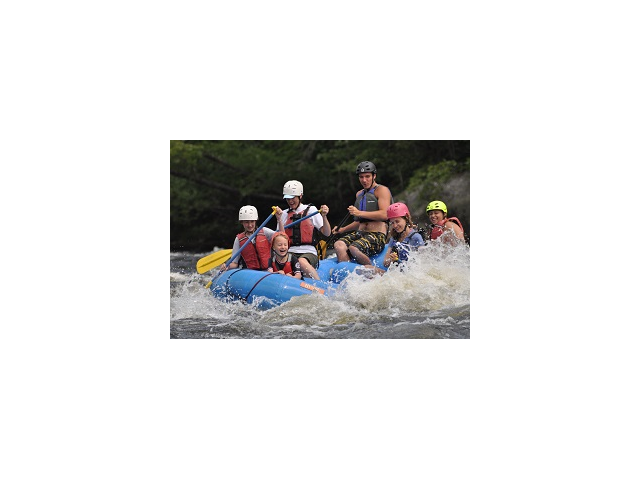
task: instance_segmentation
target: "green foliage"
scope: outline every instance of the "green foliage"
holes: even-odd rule
[[[453,160],[443,160],[438,163],[432,165],[428,165],[415,171],[411,178],[407,189],[411,191],[416,191],[420,193],[426,191],[430,191],[432,196],[436,197],[442,195],[442,185],[451,179],[453,175],[469,171],[470,165],[468,157],[466,161],[460,162]]]
[[[422,184],[438,184],[445,177],[469,166],[469,141],[319,140],[243,140],[191,141],[171,140],[170,145],[170,204],[171,250],[209,251],[215,246],[230,248],[234,235],[241,230],[237,217],[239,208],[244,205],[254,205],[258,210],[261,222],[270,214],[272,205],[287,206],[282,199],[282,187],[286,181],[296,179],[304,184],[304,201],[318,206],[324,203],[330,206],[329,222],[336,224],[343,218],[348,205],[352,204],[356,191],[362,188],[354,172],[358,163],[367,160],[375,162],[378,170],[377,181],[389,187],[394,194]],[[267,227],[276,228],[276,220],[271,220]]]

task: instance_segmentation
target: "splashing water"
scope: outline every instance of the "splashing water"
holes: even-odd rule
[[[171,338],[470,338],[470,248],[464,245],[453,247],[432,241],[401,266],[393,266],[383,275],[375,275],[363,268],[359,268],[345,279],[335,296],[305,295],[268,310],[259,310],[251,305],[217,299],[204,286],[218,270],[200,276],[195,271],[196,260],[208,254],[171,253],[171,276],[170,329]]]

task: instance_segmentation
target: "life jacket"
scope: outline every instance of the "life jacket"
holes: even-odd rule
[[[434,240],[443,234],[445,229],[444,226],[448,221],[452,221],[458,225],[464,234],[464,230],[461,223],[457,217],[450,217],[436,224],[432,224],[427,227],[429,230],[429,236],[430,240]]]
[[[378,200],[374,193],[375,189],[381,185],[379,184],[367,191],[363,189],[357,196],[356,200],[359,204],[358,209],[362,211],[375,211],[379,210]],[[358,217],[354,215],[354,221],[358,222],[363,223],[371,222],[373,220]],[[391,194],[391,203],[394,203],[393,197]]]
[[[307,245],[311,245],[315,246],[319,240],[317,232],[311,220],[312,219],[307,219],[289,228],[284,228],[289,238],[291,246]],[[306,216],[309,209],[312,204],[309,204],[303,212],[299,213],[295,213],[289,209],[285,210],[288,214],[288,219],[285,226]]]
[[[287,260],[282,269],[286,275],[287,274],[292,274],[293,271],[291,265],[292,258],[292,254],[290,253],[289,252]],[[277,257],[274,255],[271,259],[271,266],[274,272],[280,271],[279,265],[277,261]],[[303,223],[305,222],[300,222]]]
[[[271,248],[266,236],[261,230],[254,238],[256,244],[252,243],[242,250],[241,255],[248,269],[259,270],[266,270],[271,253]],[[236,235],[241,248],[249,238],[244,231]]]
[[[411,238],[415,235],[420,233],[415,230],[406,237],[403,241],[394,243],[394,245],[390,248],[395,249],[395,251],[398,255],[398,261],[402,262],[408,260],[409,254],[410,251],[416,247],[411,246],[409,242]]]
[[[375,189],[380,185],[377,185],[369,190],[368,191],[364,189],[356,196],[356,201],[359,202],[358,209],[362,211],[375,211],[379,210],[378,205],[378,200],[374,193]],[[371,221],[371,220],[354,216],[354,221],[362,223],[366,223]]]

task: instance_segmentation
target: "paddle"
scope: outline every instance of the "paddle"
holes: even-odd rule
[[[272,212],[263,223],[263,224],[259,226],[256,230],[242,246],[230,259],[224,263],[228,266],[236,258],[240,255],[244,248],[247,247],[259,232],[269,221],[273,217],[275,213],[277,208],[276,206],[272,206]],[[220,270],[214,279],[222,273]]]
[[[328,246],[335,235],[334,233],[325,240],[324,234],[319,241],[316,247],[317,253],[318,251],[318,256],[319,260],[324,260]],[[349,218],[350,214],[348,212],[347,214],[340,223],[337,228],[340,228],[345,222]]]
[[[289,228],[311,217],[321,212],[319,211],[318,210],[313,213],[306,216],[295,221],[290,224],[284,226],[286,227],[283,228]]]
[[[323,239],[319,241],[318,245],[320,248],[316,247],[318,251],[318,256],[320,260],[324,259],[326,255],[326,251],[329,245],[335,236],[336,234],[334,233],[326,240]],[[337,229],[341,228],[349,217],[351,213],[347,213],[340,223],[337,227]]]
[[[224,249],[226,250],[221,250],[198,260],[196,268],[198,273],[202,274],[220,265],[226,261],[230,258],[232,253],[232,249]]]
[[[231,263],[241,252],[255,236],[259,230],[263,228],[270,219],[275,213],[277,207],[273,206],[273,212],[257,230],[254,233],[248,240],[231,259],[227,261],[227,265]],[[308,215],[285,226],[284,228],[289,228],[317,214],[321,211],[316,211]],[[223,260],[217,263],[208,269],[213,268],[218,265],[224,262]],[[209,282],[206,286],[207,289],[210,286],[212,282]],[[218,275],[221,273],[219,271]],[[217,278],[217,274],[215,278],[213,279]]]
[[[336,228],[336,230],[340,229],[351,215],[350,213],[347,213],[345,216]],[[336,233],[333,233],[329,238],[327,241],[327,245],[330,244],[331,240],[335,237]]]

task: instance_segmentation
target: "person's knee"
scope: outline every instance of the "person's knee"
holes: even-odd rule
[[[308,258],[299,257],[300,264],[302,269],[306,272],[313,272],[316,268],[313,263],[313,262],[307,259]]]
[[[334,243],[334,249],[337,250],[343,251],[346,250],[347,246],[343,241],[339,240]]]

